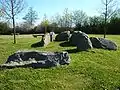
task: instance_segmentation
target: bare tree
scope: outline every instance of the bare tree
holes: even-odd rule
[[[63,13],[63,18],[64,26],[66,29],[67,31],[67,29],[72,27],[72,13],[69,12],[68,8],[65,8],[64,12]]]
[[[24,8],[24,0],[0,0],[0,3],[2,7],[4,14],[5,15],[7,19],[12,19],[12,23],[14,35],[14,45],[16,42],[16,38],[15,34],[16,36],[15,22],[15,16],[21,12]]]
[[[26,22],[32,26],[34,25],[34,24],[38,18],[37,12],[35,10],[34,11],[32,7],[30,7],[27,14],[25,15],[26,16],[22,18],[25,20],[26,20]]]
[[[104,21],[105,25],[104,30],[104,39],[106,36],[107,28],[107,24],[108,20],[112,17],[117,10],[117,1],[113,0],[101,0],[101,1],[104,6],[102,14],[104,15]]]
[[[73,22],[76,26],[78,24],[83,25],[84,23],[84,22],[88,21],[88,17],[86,13],[80,10],[77,10],[73,11]]]
[[[72,27],[72,20],[73,22],[72,17],[72,13],[68,11],[68,8],[65,8],[63,14],[63,15],[58,14],[58,12],[53,18],[52,16],[53,21],[51,21],[55,23],[59,26],[57,27],[62,27],[66,28],[67,31],[67,29]]]
[[[0,8],[0,18],[3,17],[3,10],[4,9]]]
[[[63,18],[60,14],[56,14],[54,18],[54,22],[58,24],[58,27],[64,27],[64,22]]]
[[[41,24],[44,28],[44,34],[48,33],[47,32],[47,30],[49,23],[49,19],[48,21],[47,16],[48,15],[44,14],[43,21],[42,20]]]

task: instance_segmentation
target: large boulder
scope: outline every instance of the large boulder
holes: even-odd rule
[[[117,50],[117,46],[113,41],[105,39],[106,38],[101,38],[91,37],[90,39],[94,48],[99,48],[111,50]]]
[[[70,37],[70,31],[65,31],[63,32],[62,32],[55,37],[55,41],[68,41]]]
[[[10,56],[9,57],[5,64],[1,65],[1,67],[9,68],[20,67],[26,67],[41,68],[45,68],[54,67],[58,65],[63,65],[67,64],[67,66],[70,62],[70,58],[67,52],[47,52],[31,51],[19,51]]]
[[[87,50],[92,48],[92,44],[88,36],[88,35],[83,32],[79,31],[74,31],[72,34],[71,38],[70,39],[70,44],[73,45],[77,46],[77,50],[81,50],[82,51]]]

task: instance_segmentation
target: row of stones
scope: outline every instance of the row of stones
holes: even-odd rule
[[[115,44],[116,43],[110,40],[108,40],[104,38],[90,37],[89,39],[89,37],[86,33],[79,31],[74,31],[71,35],[69,31],[64,31],[66,32],[63,32],[57,35],[55,39],[57,41],[67,41],[72,45],[78,46],[77,47],[77,49],[80,50],[85,50],[93,48],[99,48],[111,50],[117,50],[117,45]]]

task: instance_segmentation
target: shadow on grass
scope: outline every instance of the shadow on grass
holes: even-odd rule
[[[87,52],[96,53],[94,51],[88,50],[78,50],[77,48],[75,49],[65,50],[66,52],[71,53],[76,53],[83,52]]]
[[[0,71],[8,69],[23,68],[27,68],[40,69],[49,69],[54,67],[48,67],[50,66],[46,67],[42,66],[40,67],[28,66],[0,66]]]
[[[68,47],[73,46],[74,48],[74,45],[71,45],[70,42],[64,42],[59,44],[61,45],[59,46],[64,47]]]
[[[69,50],[64,50],[67,51],[69,53],[74,53],[81,52],[76,49],[71,49]]]
[[[6,65],[0,65],[0,71],[8,69],[21,68],[27,68],[40,69],[49,69],[53,68],[58,67],[58,65],[53,63],[54,62],[48,62],[47,64],[39,63],[32,63],[24,65],[14,65],[16,66],[12,65],[14,66],[10,65],[12,66]],[[59,66],[64,66],[62,64]],[[66,64],[64,65],[68,65],[70,64]]]
[[[40,47],[43,47],[43,42],[38,42],[33,44],[30,46],[34,48]]]

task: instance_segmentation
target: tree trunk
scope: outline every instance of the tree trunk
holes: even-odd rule
[[[105,20],[104,33],[104,38],[106,38],[107,27],[106,29],[107,26],[106,23],[107,25],[107,21],[108,11],[108,0],[106,0],[105,11]]]
[[[45,24],[45,35],[47,32],[47,26]]]
[[[106,16],[107,12],[105,15],[105,20],[104,31],[104,38],[106,38],[107,28],[107,14]]]
[[[16,44],[16,35],[15,24],[14,11],[13,0],[11,0],[12,12],[12,17],[13,27],[14,39],[14,44]]]
[[[104,28],[104,38],[106,38],[106,25]]]
[[[14,44],[16,44],[16,35],[15,24],[14,15],[12,21],[13,19],[13,26],[14,38]]]

